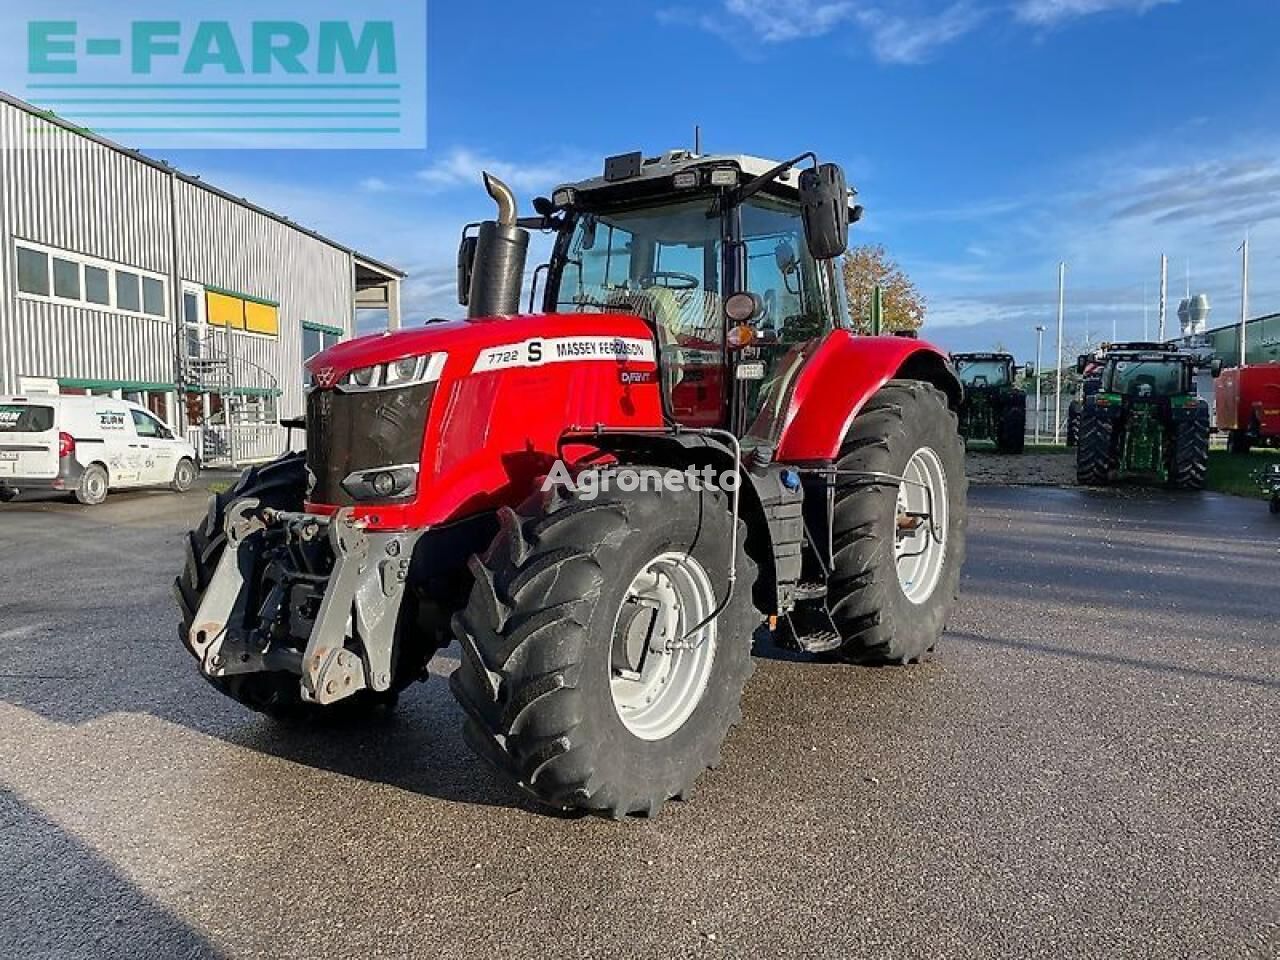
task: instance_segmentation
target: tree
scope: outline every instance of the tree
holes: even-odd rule
[[[870,332],[873,291],[876,284],[882,288],[883,332],[918,330],[924,321],[927,303],[911,280],[881,245],[864,245],[850,249],[843,260],[842,271],[852,320],[858,332]]]

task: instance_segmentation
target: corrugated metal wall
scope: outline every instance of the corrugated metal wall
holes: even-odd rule
[[[302,321],[307,320],[350,330],[354,288],[349,254],[192,184],[178,180],[176,195],[179,227],[177,241],[179,270],[182,279],[280,303],[278,337],[243,334],[236,337],[234,355],[273,373],[282,392],[281,416],[295,416],[303,414],[302,374]]]
[[[0,284],[0,392],[14,392],[19,376],[173,383],[176,372],[177,320],[155,320],[21,299],[15,294],[13,238],[25,239],[144,269],[186,280],[280,303],[279,336],[238,335],[234,354],[269,371],[282,391],[281,416],[302,414],[302,321],[321,322],[351,332],[354,291],[351,254],[125,154],[40,119],[8,103],[0,102],[0,237],[4,244]],[[167,290],[169,312],[174,312],[175,290]],[[176,238],[170,216],[176,208]]]
[[[130,317],[82,308],[17,299],[12,239],[25,239],[166,274],[171,270],[169,178],[164,172],[0,102],[0,148],[4,155],[4,175],[0,180],[6,230],[3,299],[3,390],[13,392],[19,376],[94,378],[172,383],[174,375],[174,328],[171,321]]]

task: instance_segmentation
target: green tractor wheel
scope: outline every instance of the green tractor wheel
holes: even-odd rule
[[[1114,422],[1093,415],[1088,411],[1083,411],[1079,423],[1079,440],[1077,448],[1077,480],[1079,484],[1089,486],[1103,485],[1107,482],[1114,458],[1113,453]]]
[[[1173,449],[1173,459],[1170,475],[1170,484],[1178,489],[1202,490],[1205,486],[1209,455],[1210,426],[1207,405],[1202,403],[1194,419],[1174,424]]]

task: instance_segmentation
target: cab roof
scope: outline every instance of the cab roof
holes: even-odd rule
[[[685,149],[674,149],[646,159],[640,151],[605,158],[604,172],[599,176],[558,185],[552,197],[567,189],[579,193],[605,195],[608,200],[629,199],[633,196],[657,196],[692,188],[676,188],[670,180],[676,173],[692,170],[699,171],[720,168],[737,168],[745,181],[764,174],[783,162],[744,154],[697,154]],[[798,195],[800,172],[806,164],[802,163],[782,174],[765,190],[795,199]],[[849,203],[851,208],[857,190],[850,188]]]

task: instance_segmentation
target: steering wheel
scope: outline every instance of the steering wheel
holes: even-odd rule
[[[655,287],[672,290],[693,290],[701,287],[701,280],[696,276],[682,272],[670,271],[650,271],[639,277],[637,281],[642,289],[647,289]]]

